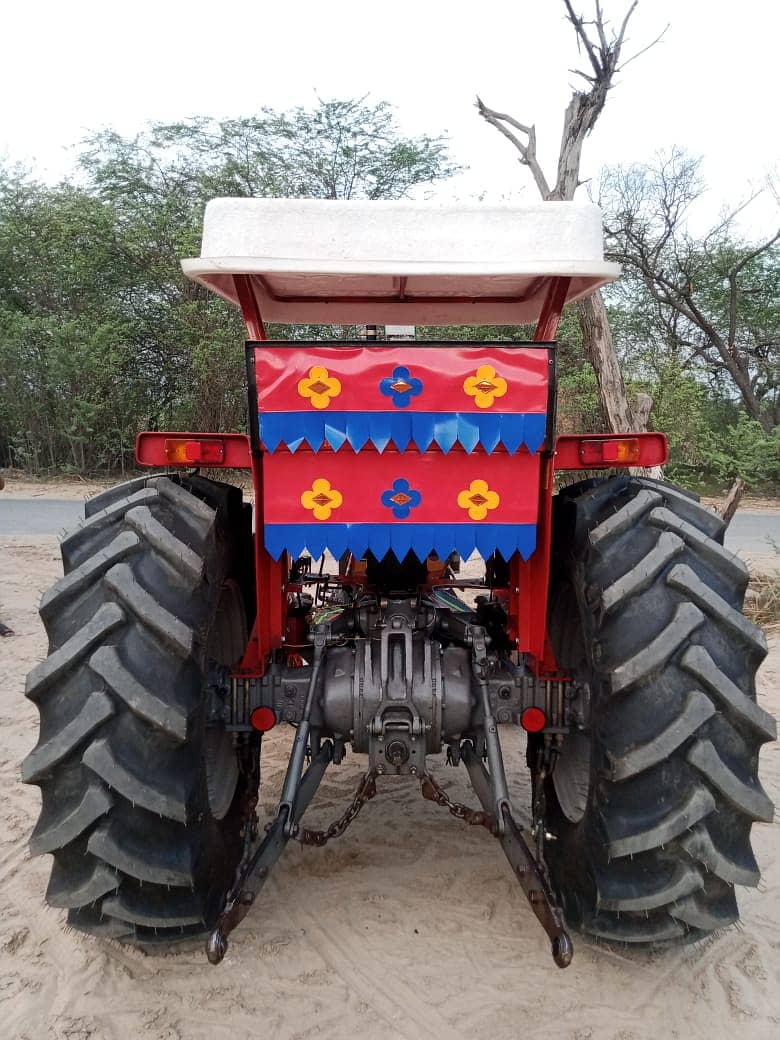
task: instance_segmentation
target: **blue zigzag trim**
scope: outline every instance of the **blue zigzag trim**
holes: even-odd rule
[[[327,549],[337,559],[348,549],[356,558],[362,558],[369,550],[380,559],[391,549],[401,561],[411,549],[421,561],[435,551],[442,560],[455,550],[466,560],[476,549],[484,559],[497,551],[506,560],[517,550],[526,561],[536,548],[536,524],[530,524],[339,524],[323,522],[302,524],[265,524],[264,539],[266,549],[276,561],[285,550],[297,558],[306,550],[317,559]]]
[[[411,442],[423,453],[433,442],[447,454],[457,441],[470,454],[480,444],[489,455],[502,443],[509,454],[515,454],[524,445],[531,454],[535,454],[544,441],[547,415],[538,413],[492,413],[362,412],[323,412],[266,412],[259,415],[260,440],[268,452],[274,452],[282,444],[294,453],[305,441],[316,452],[327,443],[336,452],[346,443],[359,452],[369,441],[381,454],[392,440],[399,452],[405,452]]]

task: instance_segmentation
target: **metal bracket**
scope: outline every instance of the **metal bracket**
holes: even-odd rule
[[[573,943],[564,925],[562,913],[543,873],[525,840],[521,829],[514,819],[508,804],[502,806],[502,827],[496,835],[509,862],[513,869],[534,913],[550,938],[552,955],[557,967],[564,968],[571,963],[573,952]],[[487,813],[493,812],[495,803],[492,778],[485,769],[480,758],[471,742],[465,741],[460,748],[460,755],[467,768],[471,782],[480,802]]]
[[[227,896],[225,905],[206,943],[206,951],[209,962],[214,965],[221,963],[228,949],[228,936],[246,916],[260,891],[291,837],[297,829],[300,820],[318,788],[327,767],[333,759],[333,744],[327,740],[315,756],[296,786],[292,811],[288,803],[281,804],[276,817],[267,830],[265,837],[249,860],[244,864]]]

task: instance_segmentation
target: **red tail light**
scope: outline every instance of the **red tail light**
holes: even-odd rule
[[[602,434],[564,435],[557,438],[555,448],[555,470],[595,469],[628,466],[655,466],[665,464],[668,460],[668,443],[664,434],[652,432],[636,434]]]
[[[164,443],[164,452],[169,463],[174,464],[207,465],[219,465],[224,461],[225,449],[223,441],[217,438],[201,439],[179,439],[167,438]]]

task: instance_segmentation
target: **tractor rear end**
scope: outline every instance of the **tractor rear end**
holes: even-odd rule
[[[40,610],[52,644],[49,658],[30,672],[27,693],[41,709],[41,740],[23,764],[23,778],[42,787],[43,808],[30,848],[55,857],[47,898],[77,928],[147,947],[206,934],[208,958],[217,964],[290,839],[317,846],[341,835],[388,774],[401,774],[464,822],[482,826],[499,841],[550,942],[554,961],[565,968],[573,953],[566,924],[608,939],[637,943],[695,939],[738,919],[734,886],[759,882],[748,838],[752,821],[771,821],[773,809],[757,778],[758,747],[775,736],[774,722],[756,703],[754,678],[767,647],[763,635],[741,613],[748,572],[723,546],[723,522],[685,491],[632,473],[667,461],[663,434],[555,436],[555,335],[563,305],[617,275],[602,259],[597,210],[562,204],[501,212],[501,228],[471,211],[451,214],[423,206],[221,199],[207,215],[202,258],[185,262],[185,271],[241,308],[245,321],[250,433],[142,433],[137,440],[138,463],[166,471],[109,490],[87,504],[86,521],[62,542],[65,575],[45,596]],[[532,342],[384,343],[267,340],[263,319],[287,322],[537,323]],[[308,830],[302,818],[327,769],[342,762],[347,748],[368,758],[353,800],[326,831]],[[256,809],[263,735],[286,722],[297,729],[276,812],[260,837]],[[509,793],[499,727],[523,727],[532,782],[531,828],[520,827]],[[480,808],[453,803],[431,770],[433,755],[467,769]],[[236,487],[198,475],[200,468],[249,470],[254,491],[251,508]],[[554,493],[558,470],[610,471]],[[363,227],[368,217],[385,253],[367,255]],[[453,244],[450,216],[472,230]],[[453,560],[480,560],[459,577]]]

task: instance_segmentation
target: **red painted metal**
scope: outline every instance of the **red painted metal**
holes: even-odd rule
[[[249,464],[251,468],[254,494],[254,535],[256,602],[256,617],[251,635],[236,673],[246,677],[264,675],[269,654],[283,645],[287,610],[285,583],[289,567],[286,556],[275,562],[264,549],[262,524],[263,500],[263,457],[249,450]],[[249,276],[236,273],[234,283],[249,337],[253,342],[266,340],[266,332],[257,300]]]
[[[637,466],[648,467],[666,464],[669,457],[668,440],[663,433],[646,433],[616,434],[588,434],[564,435],[557,438],[555,446],[555,470],[574,470]],[[606,449],[612,444],[627,439],[637,442],[638,454],[635,459],[624,462],[619,461],[607,450],[602,461],[595,460],[586,449],[590,446],[603,445]]]
[[[552,451],[543,454],[537,487],[539,505],[536,552],[525,562],[516,554],[510,562],[510,589],[509,608],[510,634],[519,652],[527,655],[529,665],[536,676],[558,674],[547,631],[547,613],[550,567],[554,460]],[[551,282],[535,332],[535,341],[553,342],[555,338],[568,291],[570,282],[569,278],[556,278]]]
[[[568,292],[571,279],[561,277],[552,279],[537,325],[534,338],[535,342],[551,342],[555,340],[559,323]]]
[[[147,432],[139,433],[136,440],[135,456],[138,464],[142,466],[167,467],[178,465],[191,468],[194,463],[187,461],[179,463],[172,462],[166,450],[166,442],[171,440],[201,442],[208,444],[220,444],[224,447],[222,461],[208,461],[208,468],[219,468],[250,469],[251,463],[250,441],[248,435],[232,433],[217,434],[196,432]]]
[[[261,341],[267,338],[265,328],[250,277],[245,274],[234,274],[234,283],[242,313],[247,329],[248,339]]]
[[[255,554],[256,618],[246,650],[236,672],[244,676],[262,676],[265,671],[269,654],[283,645],[287,611],[287,597],[285,585],[289,569],[287,557],[285,553],[278,561],[274,561],[264,548],[262,519],[264,495],[263,455],[253,453],[251,460],[254,500],[255,529],[254,534]]]

